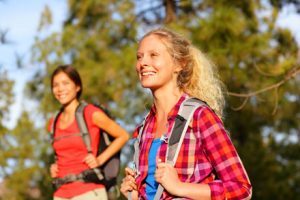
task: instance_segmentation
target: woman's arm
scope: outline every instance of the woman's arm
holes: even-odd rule
[[[50,168],[50,172],[51,178],[57,178],[58,172],[58,167],[56,163],[52,163],[54,164],[51,164]]]
[[[201,134],[201,140],[203,147],[204,152],[214,169],[216,173],[217,179],[213,181],[208,184],[210,188],[211,192],[211,199],[251,199],[252,189],[247,173],[235,148],[227,132],[226,131],[222,122],[218,117],[211,109],[207,108],[203,108],[203,110],[194,114],[196,114],[193,126],[197,128],[197,133]]]
[[[252,188],[246,172],[236,150],[229,137],[220,119],[208,108],[202,108],[203,110],[195,112],[193,123],[193,129],[197,138],[201,138],[201,145],[208,159],[216,172],[217,179],[207,184],[201,183],[186,183],[179,180],[176,169],[167,163],[158,162],[155,177],[157,182],[158,182],[170,193],[175,196],[193,199],[249,199],[251,198]]]
[[[109,146],[97,157],[97,161],[98,165],[102,165],[104,163],[111,157],[116,153],[125,145],[129,138],[129,134],[120,126],[113,120],[107,116],[104,112],[103,112],[98,111],[93,113],[92,119],[93,123],[113,137],[115,138]]]

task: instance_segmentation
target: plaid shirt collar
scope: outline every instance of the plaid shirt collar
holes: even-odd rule
[[[169,112],[167,118],[168,120],[172,120],[173,119],[177,116],[180,106],[184,100],[188,98],[189,96],[188,94],[184,93],[182,95],[177,102]],[[153,104],[150,110],[149,116],[154,117],[155,117],[156,113],[156,108],[154,104]]]
[[[169,112],[167,117],[168,121],[175,119],[178,113],[180,106],[183,101],[189,97],[189,95],[185,93],[184,92],[177,102]],[[147,122],[147,119],[151,118],[155,118],[156,112],[156,108],[154,104],[150,107],[149,113],[145,119]],[[133,133],[133,138],[137,138],[139,133],[139,128],[141,128],[142,124],[141,124],[137,126]]]

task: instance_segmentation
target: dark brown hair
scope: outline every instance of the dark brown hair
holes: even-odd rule
[[[82,83],[81,78],[78,72],[73,66],[69,65],[59,65],[54,71],[51,76],[51,89],[53,89],[53,80],[56,75],[60,73],[65,73],[75,84],[75,85],[80,87],[80,90],[78,91],[76,96],[78,100],[80,98],[82,91]]]

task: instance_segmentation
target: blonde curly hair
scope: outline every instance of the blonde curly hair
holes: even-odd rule
[[[200,50],[191,44],[191,42],[182,36],[168,29],[164,28],[159,28],[151,31],[144,35],[142,39],[146,37],[151,35],[155,35],[161,39],[166,46],[170,54],[173,58],[176,64],[179,64],[182,68],[178,75],[177,82],[178,87],[184,92],[191,96],[196,97],[206,102],[215,112],[222,119],[223,110],[225,103],[223,91],[226,89],[223,84],[220,80],[216,71],[216,67]]]

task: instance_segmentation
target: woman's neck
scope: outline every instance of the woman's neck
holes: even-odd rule
[[[157,114],[157,118],[166,118],[168,114],[170,111],[178,101],[181,96],[182,96],[183,92],[178,89],[167,92],[163,92],[155,91],[153,92],[154,104],[156,108]]]
[[[168,115],[171,110],[178,101],[181,96],[184,93],[178,90],[166,90],[172,92],[161,92],[157,91],[153,92],[154,103],[156,108],[156,120],[157,124],[155,132],[155,138],[159,138],[160,137],[168,131],[168,122],[167,124],[168,119]]]
[[[64,112],[63,110],[64,115],[73,115],[75,112],[79,104],[79,101],[76,99],[75,99],[69,103],[65,105],[64,106]]]

